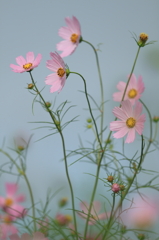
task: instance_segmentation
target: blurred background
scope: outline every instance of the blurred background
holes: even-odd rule
[[[0,16],[1,28],[1,36],[0,41],[1,51],[0,58],[1,66],[0,77],[1,81],[0,94],[0,143],[6,151],[15,147],[15,141],[27,141],[32,136],[27,157],[27,174],[33,190],[36,202],[40,200],[45,201],[48,188],[53,193],[62,188],[60,192],[55,196],[54,201],[50,206],[53,212],[57,211],[57,201],[64,196],[69,197],[69,189],[65,173],[64,164],[61,160],[63,156],[61,141],[59,135],[54,135],[40,141],[36,141],[50,133],[48,129],[33,130],[41,125],[30,122],[43,121],[50,121],[49,116],[37,102],[34,107],[34,115],[32,111],[32,105],[33,97],[26,88],[31,81],[28,73],[14,73],[9,66],[11,63],[16,64],[15,58],[21,55],[25,57],[27,52],[32,51],[36,54],[42,53],[42,62],[32,73],[39,89],[45,87],[43,94],[46,101],[54,102],[56,98],[56,107],[65,100],[71,103],[67,106],[76,105],[67,114],[66,121],[78,115],[77,122],[70,124],[64,131],[67,150],[77,149],[79,145],[79,135],[86,147],[94,136],[91,130],[86,129],[86,119],[91,116],[86,109],[86,100],[83,91],[83,82],[78,76],[71,74],[67,80],[62,92],[50,94],[49,90],[50,86],[45,86],[45,77],[52,72],[46,68],[46,61],[50,58],[49,53],[56,51],[56,44],[62,40],[58,35],[59,28],[66,25],[63,18],[76,16],[81,25],[83,39],[92,43],[97,48],[101,47],[98,52],[104,87],[105,100],[109,100],[105,106],[105,125],[109,125],[110,121],[115,120],[111,110],[119,104],[112,101],[112,94],[117,91],[116,86],[119,81],[126,81],[127,77],[131,70],[137,50],[137,46],[132,36],[132,32],[138,35],[142,32],[149,34],[149,41],[156,40],[155,44],[142,48],[134,72],[136,76],[142,75],[145,86],[145,91],[141,98],[151,112],[152,116],[159,115],[159,31],[157,22],[159,22],[159,1],[155,0],[126,1],[94,0],[88,1],[82,0],[78,1],[74,0],[49,0],[45,1],[41,0],[13,0],[15,1],[6,0],[1,2]],[[64,58],[71,71],[79,72],[84,76],[87,82],[88,91],[99,104],[100,100],[100,90],[97,70],[94,53],[88,44],[80,43],[73,55]],[[82,162],[78,162],[68,168],[76,199],[76,209],[79,205],[79,199],[89,201],[94,181],[94,177],[85,173],[95,174],[96,166]],[[158,151],[154,151],[146,156],[144,168],[159,170],[159,159]],[[7,174],[0,174],[0,196],[5,194],[4,182],[17,182],[17,177]],[[130,158],[140,147],[140,136],[131,144],[126,144],[125,149]],[[107,195],[111,200],[111,195],[105,188],[103,182],[99,181],[97,192],[95,199],[105,202],[101,195]],[[25,182],[21,179],[19,183],[19,192],[24,192],[27,196],[26,207],[31,203]],[[159,200],[158,192],[146,189],[143,193]],[[121,150],[122,140],[114,140],[114,146],[115,150]],[[149,136],[149,121],[148,116],[143,135]],[[145,183],[149,177],[143,174],[139,179],[141,183]],[[0,165],[8,161],[1,153],[0,158]],[[100,178],[108,177],[102,169]],[[107,139],[108,131],[106,131],[103,138]],[[70,163],[76,160],[75,156],[74,158],[69,159]],[[155,149],[152,145],[151,150]]]

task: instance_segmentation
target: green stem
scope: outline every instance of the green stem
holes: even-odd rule
[[[131,187],[133,183],[140,168],[143,161],[144,155],[143,151],[144,149],[144,139],[142,134],[141,136],[141,140],[142,138],[141,145],[141,152],[140,159],[137,169],[136,169],[132,178],[131,181],[126,189],[123,193],[122,197],[112,216],[112,220],[114,218],[118,210],[122,205],[123,201],[128,193],[130,188],[131,188]]]
[[[94,199],[95,194],[98,182],[99,175],[100,171],[100,167],[103,156],[105,151],[108,144],[108,143],[107,141],[103,149],[102,148],[102,152],[100,160],[98,164],[96,175],[96,177],[93,190],[91,198],[90,205],[88,212],[88,217],[86,223],[84,234],[84,238],[86,238],[86,237],[88,226],[89,217],[91,210]],[[123,95],[122,100],[123,102],[126,92],[127,88],[129,83],[135,67],[139,54],[140,50],[140,46],[137,51],[137,52],[133,65],[132,69],[127,82]],[[110,139],[112,132],[113,131],[110,131],[107,139]],[[115,118],[115,122],[117,119],[118,118]],[[121,108],[121,103],[120,106]]]
[[[142,103],[146,110],[148,114],[150,123],[150,135],[149,142],[145,151],[143,159],[143,161],[148,151],[153,140],[152,138],[153,134],[152,127],[152,118],[151,114],[149,110],[142,100],[140,98],[140,102]]]
[[[57,126],[56,120],[51,110],[48,109],[48,111],[52,120],[56,126],[59,133],[61,137],[63,150],[65,166],[66,174],[70,189],[71,194],[72,206],[73,216],[75,229],[76,235],[77,240],[78,239],[77,232],[78,234],[77,230],[77,227],[75,211],[74,197],[73,190],[69,175],[68,170],[67,160],[66,153],[65,143],[62,131],[60,130],[62,129]],[[38,89],[36,85],[32,76],[31,72],[29,72],[30,74],[31,79],[33,84],[34,85],[36,90],[44,104],[45,107],[46,105],[46,103],[44,99]]]
[[[103,150],[102,144],[100,139],[99,136],[97,125],[93,115],[91,107],[88,96],[86,82],[83,76],[80,74],[76,72],[71,72],[73,71],[69,72],[80,76],[82,79],[84,83],[84,86],[86,98],[88,105],[90,113],[91,116],[93,121],[97,137],[99,145],[100,145],[101,150]]]
[[[25,172],[23,168],[21,171],[21,169],[18,165],[14,160],[15,159],[12,159],[10,155],[4,151],[0,149],[0,153],[1,152],[9,158],[12,163],[16,166],[18,172],[23,176],[24,176],[24,178],[28,187],[29,192],[31,200],[32,206],[32,213],[34,225],[34,231],[36,231],[36,222],[35,207],[34,200],[32,191],[31,186],[29,182]]]
[[[98,56],[97,51],[93,45],[89,42],[85,40],[82,39],[82,41],[90,45],[92,48],[95,54],[97,66],[99,78],[100,83],[101,95],[101,134],[100,132],[101,136],[101,143],[103,140],[103,129],[104,113],[104,91],[102,79],[100,68]]]
[[[32,206],[32,211],[34,226],[34,230],[36,233],[36,222],[35,207],[34,200],[32,191],[31,186],[26,174],[25,173],[24,171],[23,175],[25,180],[28,187],[29,192]]]
[[[114,209],[115,205],[115,194],[117,193],[113,193],[113,203],[110,216],[109,221],[107,225],[107,228],[108,230],[111,223]],[[107,234],[107,231],[105,231],[105,233],[102,239],[104,240]]]

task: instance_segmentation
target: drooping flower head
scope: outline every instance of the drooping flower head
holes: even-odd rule
[[[26,233],[22,234],[22,236],[20,237],[16,234],[14,234],[9,237],[10,239],[11,240],[47,240],[49,239],[45,237],[43,233],[39,232],[35,232],[32,237],[30,234]]]
[[[6,183],[6,197],[1,197],[0,195],[0,207],[6,212],[12,216],[17,217],[23,217],[26,213],[25,208],[18,204],[25,201],[25,196],[21,194],[19,195],[16,194],[16,193],[18,189],[18,185],[13,183]]]
[[[77,18],[73,16],[72,19],[68,17],[65,18],[65,23],[66,21],[67,26],[63,27],[60,28],[58,34],[65,40],[58,43],[57,46],[57,50],[63,52],[59,55],[62,57],[65,57],[72,54],[74,52],[78,45],[81,37],[81,29],[80,24]]]
[[[64,86],[66,79],[69,74],[69,70],[66,66],[63,60],[57,52],[53,53],[51,51],[50,55],[52,59],[47,61],[46,65],[48,69],[56,73],[51,74],[46,77],[45,83],[48,85],[52,85],[51,89],[50,87],[50,92],[52,93],[57,91],[60,92]]]
[[[134,141],[135,139],[135,135],[136,131],[140,136],[142,134],[144,126],[144,123],[146,119],[145,113],[141,115],[142,109],[142,104],[139,102],[138,101],[134,107],[134,108],[129,100],[126,100],[122,102],[122,104],[121,108],[119,107],[115,107],[113,111],[114,115],[119,119],[122,121],[114,121],[110,123],[110,130],[113,131],[118,131],[112,135],[115,138],[121,138],[125,136],[127,133],[127,139],[126,137],[125,143],[130,143]]]
[[[13,220],[14,222],[15,218],[7,214],[0,216],[0,239],[4,240],[8,239],[7,238],[10,234],[14,234],[18,232],[18,230],[14,225]]]
[[[99,214],[101,207],[101,206],[100,202],[96,201],[94,201],[93,204],[90,214],[89,222],[88,223],[89,225],[93,225],[99,220],[103,220],[109,217],[109,213],[104,213],[106,212]],[[81,211],[85,213],[78,212],[79,216],[85,219],[88,217],[88,213],[89,205],[87,202],[81,202],[80,205]]]
[[[134,104],[136,100],[138,100],[143,92],[145,88],[144,84],[142,80],[142,76],[139,76],[137,81],[136,75],[132,74],[129,84],[127,88],[127,90],[124,99],[125,100],[129,99],[132,104]],[[117,89],[120,91],[113,94],[113,100],[116,101],[121,102],[122,100],[122,99],[126,85],[126,83],[121,81],[117,84]]]
[[[17,57],[16,60],[16,61],[19,66],[12,64],[10,64],[10,66],[13,70],[15,72],[21,73],[30,71],[39,65],[42,57],[41,53],[40,55],[39,53],[35,59],[34,54],[33,52],[28,52],[26,55],[26,59],[22,56]]]

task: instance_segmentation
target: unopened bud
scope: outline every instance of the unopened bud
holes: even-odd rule
[[[66,197],[62,198],[59,202],[59,206],[62,207],[66,205],[68,201],[68,199],[69,198]]]
[[[114,193],[118,193],[120,191],[120,187],[119,184],[115,183],[114,183],[111,188]]]
[[[157,123],[159,120],[159,116],[155,116],[152,118],[153,122]]]
[[[92,121],[91,117],[90,119],[89,117],[87,120],[87,123],[91,123]]]
[[[88,124],[87,127],[89,129],[93,128],[92,127],[92,124]]]
[[[139,240],[144,240],[145,239],[145,235],[143,234],[139,234],[138,237]]]
[[[145,44],[148,39],[148,35],[145,33],[141,33],[139,37],[138,45],[141,47],[144,47]]]
[[[23,151],[25,149],[24,146],[17,146],[17,147],[19,151]]]
[[[119,185],[120,187],[120,191],[124,191],[125,190],[125,186],[123,185]]]
[[[113,176],[108,176],[107,180],[109,181],[107,182],[113,182],[114,178]]]
[[[126,233],[126,226],[124,224],[121,228],[121,233],[124,234]]]
[[[35,86],[31,83],[29,84],[28,85],[28,89],[33,89],[34,87]]]
[[[46,102],[45,104],[47,108],[50,108],[51,107],[51,103],[50,102]]]
[[[105,142],[107,143],[105,144],[110,144],[112,140],[108,138]]]

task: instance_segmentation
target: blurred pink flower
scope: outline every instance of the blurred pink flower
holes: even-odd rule
[[[11,183],[6,183],[6,196],[5,198],[0,196],[0,207],[6,212],[12,216],[17,217],[24,217],[22,216],[26,214],[25,208],[18,204],[25,201],[25,196],[23,194],[17,195],[16,194],[18,188],[17,184]]]
[[[42,57],[41,53],[40,55],[39,53],[35,59],[34,54],[33,52],[29,52],[26,54],[26,58],[25,60],[23,56],[16,57],[16,61],[19,66],[12,64],[10,64],[10,66],[13,70],[15,72],[21,73],[30,71],[39,65]]]
[[[115,138],[121,138],[125,136],[127,133],[127,139],[126,137],[125,143],[130,143],[134,141],[135,139],[135,132],[136,132],[140,135],[142,134],[144,126],[144,123],[146,119],[145,113],[141,115],[142,109],[142,104],[139,102],[138,101],[134,107],[134,108],[129,100],[126,100],[122,102],[122,104],[121,108],[119,107],[115,107],[113,111],[114,115],[122,121],[114,121],[110,123],[110,130],[113,131],[118,131],[112,135]]]
[[[8,235],[17,233],[18,231],[18,230],[13,224],[13,220],[16,218],[14,218],[9,215],[5,214],[6,215],[0,216],[0,239],[5,240],[7,239]]]
[[[120,190],[120,188],[119,184],[115,183],[113,184],[112,184],[111,188],[114,193],[118,193]]]
[[[139,99],[145,88],[144,83],[142,80],[142,76],[139,76],[138,81],[133,73],[132,75],[129,84],[127,88],[126,94],[125,95],[124,100],[130,100],[130,101],[134,106],[135,101]],[[113,96],[114,101],[122,102],[122,99],[126,85],[126,83],[121,81],[117,84],[117,90],[118,88],[119,92],[114,93]]]
[[[58,51],[62,51],[63,52],[59,55],[62,57],[65,57],[72,54],[74,52],[78,45],[80,40],[81,34],[81,29],[80,24],[76,17],[73,16],[72,19],[68,17],[65,18],[65,21],[67,25],[66,27],[62,27],[60,28],[58,33],[64,40],[57,44],[57,46],[56,46]]]
[[[57,214],[55,218],[56,222],[61,226],[63,226],[67,225],[72,221],[72,217],[69,215]]]
[[[32,235],[34,236],[32,236],[27,233],[22,234],[22,236],[20,237],[16,234],[14,234],[10,236],[9,235],[10,240],[48,240],[48,238],[45,238],[44,234],[40,232],[36,232]]]
[[[148,200],[136,199],[133,203],[130,209],[124,211],[121,217],[125,225],[127,225],[139,228],[146,228],[151,226],[155,221],[159,215],[159,209],[157,204],[152,200]]]
[[[89,222],[88,223],[89,225],[93,225],[99,220],[103,220],[108,218],[110,214],[108,213],[103,213],[99,214],[100,208],[101,210],[101,206],[100,202],[96,201],[94,201],[93,204],[90,214]],[[81,202],[80,205],[81,211],[85,213],[78,212],[79,216],[85,219],[87,219],[89,206],[87,202]]]
[[[66,66],[63,60],[57,52],[53,53],[51,51],[50,55],[52,59],[47,61],[46,65],[49,70],[56,72],[56,73],[51,74],[46,77],[45,83],[48,85],[52,85],[51,89],[50,87],[50,92],[52,93],[57,91],[60,92],[64,86],[66,79],[68,75],[68,69],[66,69]]]

